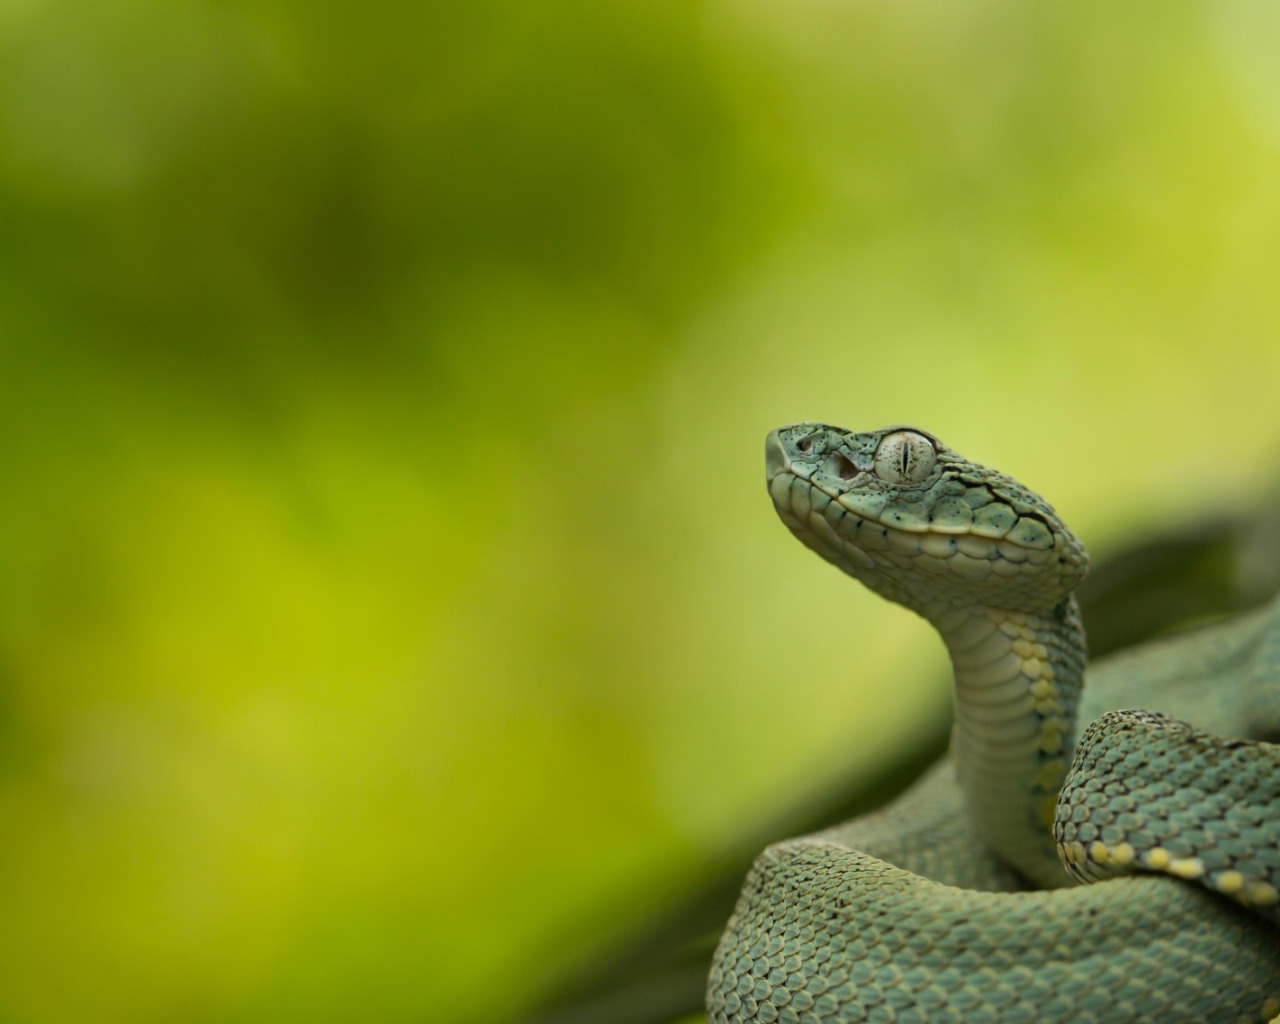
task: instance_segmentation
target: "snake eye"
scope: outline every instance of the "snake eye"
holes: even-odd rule
[[[913,431],[904,430],[890,434],[883,438],[877,451],[874,464],[876,475],[887,482],[901,484],[922,482],[930,473],[936,462],[936,451],[929,439]]]

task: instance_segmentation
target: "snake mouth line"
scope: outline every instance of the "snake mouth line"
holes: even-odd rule
[[[769,478],[769,490],[778,515],[797,538],[828,560],[848,571],[870,572],[880,575],[882,571],[870,554],[871,548],[886,549],[890,546],[890,527],[848,509],[830,491],[788,468],[784,468]],[[805,509],[797,508],[796,489],[800,486],[807,487]],[[864,529],[879,533],[878,542],[860,543]],[[810,496],[815,492],[823,496],[827,503],[817,508]],[[834,517],[825,510],[834,507],[840,509],[839,518]]]
[[[779,514],[788,516],[799,523],[799,528],[810,533],[815,532],[809,521],[809,514],[817,512],[821,518],[826,519],[823,510],[831,504],[837,505],[843,512],[842,518],[853,519],[853,527],[856,531],[865,524],[874,524],[887,531],[890,527],[848,508],[840,502],[838,494],[789,468],[780,470],[768,479],[768,488]],[[808,508],[802,512],[797,506],[795,498],[796,485],[801,485],[824,496],[828,501],[821,509],[815,508],[811,500],[806,502]],[[777,483],[780,479],[784,482],[780,488]],[[845,538],[838,538],[843,542],[850,542]]]
[[[849,492],[835,489],[797,471],[793,465],[785,465],[767,478],[768,488],[779,514],[788,517],[788,526],[795,530],[817,534],[831,540],[820,527],[815,528],[808,516],[816,511],[842,543],[842,551],[850,545],[861,548],[861,528],[866,525],[875,526],[886,544],[895,535],[907,544],[922,543],[929,549],[924,553],[947,559],[959,549],[969,558],[981,561],[1044,564],[1054,548],[1035,544],[1022,543],[1007,531],[1002,535],[985,534],[980,531],[964,531],[926,526],[912,526],[873,517],[842,500]],[[798,484],[809,489],[802,507],[796,507],[795,490]],[[842,511],[838,520],[824,512],[833,504]],[[810,495],[815,491],[826,501],[815,503]],[[865,546],[871,551],[886,545],[873,542]],[[849,534],[848,520],[852,520],[853,536]],[[1047,526],[1041,517],[1035,516],[1038,521]]]
[[[1014,541],[993,539],[932,529],[918,530],[901,529],[898,525],[868,516],[851,508],[839,499],[844,492],[836,492],[788,467],[781,469],[768,479],[768,488],[777,510],[794,532],[817,535],[828,542],[839,541],[841,553],[847,554],[851,547],[862,553],[864,544],[860,543],[864,526],[874,528],[883,542],[864,545],[868,550],[879,550],[889,544],[889,537],[895,535],[910,545],[929,537],[936,543],[950,546],[967,539],[968,557],[991,561],[1005,560],[1019,565],[1027,560],[1027,553],[1039,554],[1043,549],[1018,544]],[[798,484],[808,489],[806,508],[797,507],[795,491]],[[834,519],[825,511],[833,505],[840,509],[839,518]],[[811,498],[813,491],[828,499],[819,506]],[[815,516],[829,528],[829,532],[813,525]],[[948,557],[952,552],[938,552],[940,557]]]

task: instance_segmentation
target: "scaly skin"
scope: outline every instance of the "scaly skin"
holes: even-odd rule
[[[1083,549],[1046,502],[1005,476],[970,462],[925,433],[904,427],[857,434],[819,424],[801,424],[771,433],[766,446],[769,489],[780,517],[806,545],[877,592],[927,618],[942,634],[954,666],[956,711],[951,757],[885,810],[823,832],[773,845],[756,860],[716,954],[708,986],[709,1021],[808,1024],[849,1021],[920,1022],[1263,1022],[1280,1013],[1280,936],[1274,928],[1280,804],[1273,782],[1253,784],[1277,763],[1273,747],[1227,743],[1150,715],[1106,720],[1087,733],[1074,764],[1076,717],[1092,722],[1114,707],[1136,706],[1189,719],[1210,732],[1247,735],[1250,710],[1273,707],[1280,647],[1280,606],[1128,654],[1092,669],[1084,690],[1085,639],[1072,593],[1088,566]],[[1050,826],[1069,766],[1072,772],[1056,812],[1064,859],[1077,877],[1101,883],[1076,889],[1061,865]],[[1243,763],[1252,771],[1247,784],[1210,792]],[[1201,769],[1170,787],[1165,776],[1189,758]]]
[[[1093,882],[1140,869],[1197,882],[1280,925],[1280,746],[1239,739],[1226,740],[1164,715],[1144,711],[1122,710],[1108,712],[1086,730],[1058,802],[1054,831],[1067,871],[1082,882]]]

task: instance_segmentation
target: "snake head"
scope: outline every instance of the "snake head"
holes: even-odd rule
[[[1020,611],[1052,611],[1076,588],[1088,568],[1085,551],[1047,502],[1009,477],[967,459],[925,431],[903,425],[858,433],[823,424],[802,423],[773,430],[766,439],[766,472],[769,490],[779,517],[805,545],[880,594],[928,617],[949,607],[978,605]]]

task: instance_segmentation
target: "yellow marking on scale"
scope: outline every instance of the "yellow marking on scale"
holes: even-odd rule
[[[1136,855],[1133,846],[1127,842],[1122,842],[1109,847],[1110,861],[1114,864],[1121,867],[1127,866],[1133,862]]]
[[[1205,869],[1203,862],[1199,857],[1173,859],[1167,867],[1168,872],[1181,878],[1191,880],[1200,878],[1204,875]]]
[[[1218,875],[1214,884],[1219,891],[1228,895],[1235,895],[1241,893],[1245,883],[1243,875],[1239,871],[1229,870]]]
[[[1154,847],[1144,853],[1142,858],[1145,866],[1157,870],[1163,870],[1167,868],[1173,859],[1168,852],[1161,847]]]
[[[1271,906],[1280,901],[1280,893],[1275,886],[1265,882],[1256,882],[1247,884],[1244,895],[1246,902],[1259,906]]]

